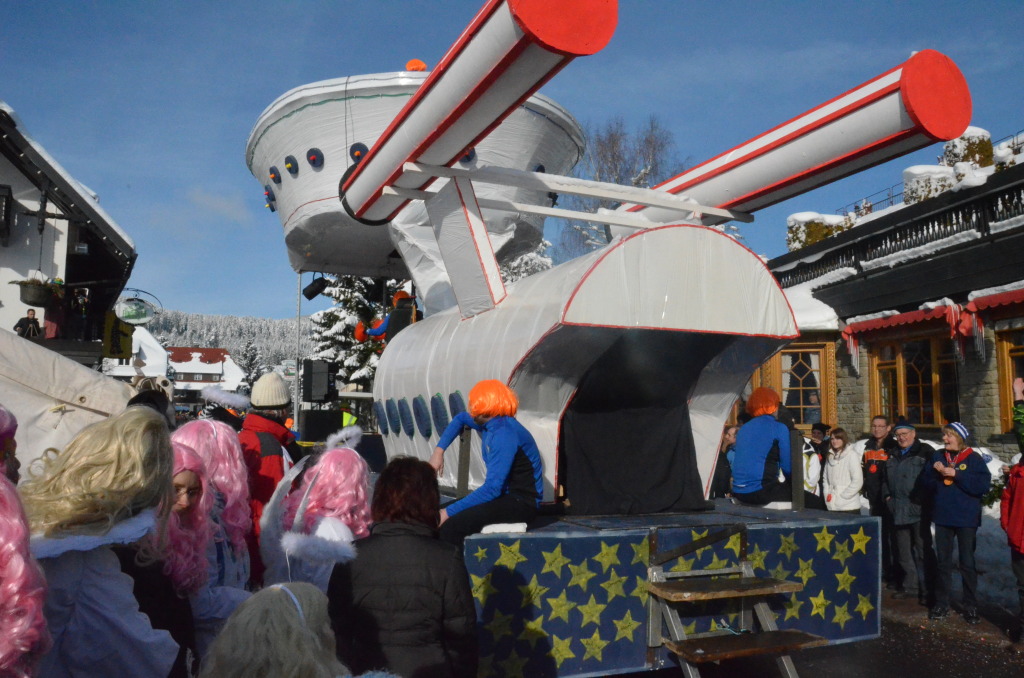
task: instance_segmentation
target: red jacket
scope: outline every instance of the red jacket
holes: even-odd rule
[[[1024,554],[1024,464],[1019,463],[1010,469],[1009,476],[1001,498],[1001,526],[1007,534],[1010,548],[1018,553]]]
[[[257,584],[261,583],[264,569],[259,550],[260,519],[262,515],[264,506],[270,499],[275,489],[285,473],[284,456],[281,448],[294,442],[294,436],[283,425],[254,413],[250,413],[244,419],[239,438],[246,464],[249,470],[250,499],[253,521],[253,530],[248,538],[251,568],[251,581]],[[262,434],[267,444],[261,445],[260,434]]]

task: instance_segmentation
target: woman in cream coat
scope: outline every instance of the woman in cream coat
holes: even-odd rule
[[[823,474],[823,489],[828,510],[842,512],[860,514],[860,494],[863,483],[863,475],[860,456],[850,447],[848,434],[842,428],[836,428],[831,431],[830,450],[824,465]]]

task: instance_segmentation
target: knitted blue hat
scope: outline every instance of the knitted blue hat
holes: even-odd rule
[[[967,428],[963,423],[959,422],[950,422],[947,426],[957,432],[958,435],[965,441],[966,441],[969,435],[969,432]]]

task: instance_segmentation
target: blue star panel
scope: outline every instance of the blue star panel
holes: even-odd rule
[[[804,585],[802,592],[768,599],[779,626],[815,633],[837,643],[876,637],[880,634],[880,573],[879,524],[877,518],[833,515],[812,511],[797,512],[760,510],[720,503],[717,511],[697,514],[574,518],[523,534],[475,535],[466,541],[465,554],[480,622],[481,676],[588,676],[663,667],[671,663],[665,650],[647,651],[647,570],[652,539],[663,553],[731,524],[744,522],[748,528],[747,556],[757,575],[799,581]],[[716,602],[686,607],[682,619],[688,634],[739,624],[736,603]],[[665,569],[715,569],[736,564],[740,548],[738,537],[712,545],[665,564]]]

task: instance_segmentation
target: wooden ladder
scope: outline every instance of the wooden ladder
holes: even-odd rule
[[[653,547],[648,572],[648,647],[664,646],[680,657],[684,674],[689,678],[700,678],[698,664],[756,655],[778,655],[776,661],[785,678],[799,678],[789,653],[802,649],[826,645],[828,641],[820,636],[793,630],[779,630],[766,600],[768,596],[801,591],[804,586],[798,582],[756,577],[747,558],[747,530],[744,524],[730,526],[668,552],[657,554]],[[725,599],[739,599],[739,629],[723,629],[696,634],[687,634],[681,621],[680,608],[688,604]],[[665,571],[665,564],[680,557],[725,540],[738,533],[740,537],[739,563],[735,566],[711,570],[695,570],[679,572]],[[668,630],[668,638],[662,635],[662,621]],[[757,619],[759,630],[753,629],[753,615]]]

